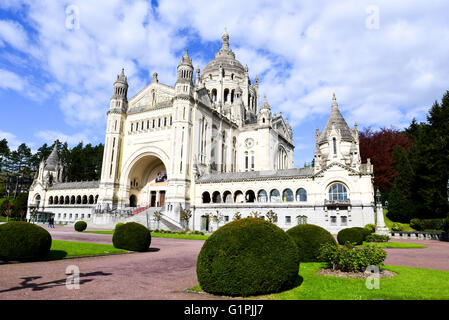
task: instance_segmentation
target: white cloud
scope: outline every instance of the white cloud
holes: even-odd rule
[[[27,85],[27,81],[16,74],[7,70],[1,69],[0,70],[0,88],[7,89],[12,89],[18,91],[22,91]]]
[[[22,26],[18,23],[14,21],[6,20],[0,20],[0,41],[6,42],[17,49],[22,50],[26,48],[28,43],[28,39],[27,35]]]
[[[48,130],[37,131],[36,136],[38,137],[49,145],[53,144],[55,140],[59,140],[63,143],[66,142],[70,145],[76,145],[81,142],[85,144],[90,143],[98,143],[95,138],[93,139],[89,134],[84,132],[72,134],[65,134],[58,131]]]

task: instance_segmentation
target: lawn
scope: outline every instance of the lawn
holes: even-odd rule
[[[82,242],[78,242],[57,240],[52,240],[52,244],[49,252],[48,260],[56,260],[66,258],[80,257],[84,256],[103,255],[122,253],[129,252],[126,250],[120,249],[116,249],[113,245]]]
[[[377,242],[379,243],[373,242],[363,242],[363,246],[372,245],[376,247],[383,248],[426,248],[426,246],[424,245],[411,243],[395,242]]]
[[[316,273],[326,264],[320,263],[300,263],[299,278],[300,285],[290,290],[279,293],[254,297],[249,297],[249,299],[288,300],[372,300],[376,299],[391,300],[449,300],[449,272],[444,271],[416,268],[396,266],[383,266],[384,269],[392,271],[397,274],[390,278],[381,278],[379,281],[379,289],[368,289],[366,286],[366,279],[354,279],[320,275]],[[196,286],[188,290],[202,292],[200,286]]]
[[[209,238],[209,235],[186,234],[169,233],[151,233],[151,236],[157,238],[171,238],[182,239],[201,240],[205,240]],[[113,234],[114,232],[115,231],[111,231],[107,230],[109,231],[84,231],[88,233],[105,234]]]

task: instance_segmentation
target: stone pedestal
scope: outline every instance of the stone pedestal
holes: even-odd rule
[[[381,235],[390,235],[390,231],[389,230],[386,226],[384,220],[383,212],[383,208],[381,204],[379,202],[376,207],[376,212],[377,216],[376,223],[376,232],[374,233]]]

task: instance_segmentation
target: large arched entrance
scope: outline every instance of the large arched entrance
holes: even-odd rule
[[[139,207],[147,206],[154,207],[161,207],[164,205],[167,186],[167,171],[165,165],[157,156],[151,155],[146,155],[137,160],[133,165],[129,173],[127,181],[129,189],[129,197],[130,201],[129,206],[131,206],[131,199],[135,199],[134,206]]]

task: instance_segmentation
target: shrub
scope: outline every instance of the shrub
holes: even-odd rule
[[[113,230],[118,230],[116,229],[124,225],[124,223],[120,222],[115,225],[115,229]]]
[[[299,265],[298,248],[292,238],[287,235],[282,229],[267,221],[257,218],[238,219],[223,226],[212,234],[205,242],[199,254],[196,271],[200,286],[206,292],[219,295],[236,296],[245,296],[263,294],[280,291],[293,287],[298,277]]]
[[[298,254],[301,262],[315,262],[319,261],[318,258],[319,249],[322,244],[329,243],[336,245],[337,244],[334,238],[328,231],[321,227],[311,224],[301,224],[303,225],[298,225],[288,230],[287,234],[292,237],[298,247]]]
[[[419,231],[428,230],[437,230],[441,231],[445,229],[446,227],[447,219],[416,219],[416,218],[410,220],[410,226],[414,229]]]
[[[52,241],[50,233],[40,226],[26,222],[11,222],[0,225],[0,260],[9,261],[33,261],[40,260],[46,257],[49,253]]]
[[[391,238],[387,235],[385,235],[371,234],[367,236],[365,240],[367,242],[388,242],[390,239]]]
[[[84,221],[79,221],[75,223],[74,228],[75,230],[79,232],[83,232],[87,227],[87,223]]]
[[[134,222],[130,222],[121,226],[115,230],[112,238],[113,244],[115,248],[123,249],[133,251],[138,251],[140,252],[147,251],[151,243],[151,234],[149,230],[141,224]]]
[[[364,235],[364,239],[362,240],[365,240],[367,236],[371,234],[371,231],[369,229],[360,227],[355,227],[351,228],[354,229],[358,230]]]
[[[366,232],[360,229],[365,229],[363,228],[359,228],[355,227],[357,228],[348,228],[340,230],[337,236],[338,243],[342,245],[348,242],[352,244],[358,245],[362,244],[366,236]]]
[[[398,223],[393,223],[392,228],[390,228],[394,231],[403,231],[404,228],[403,228],[402,224]]]
[[[373,224],[367,224],[366,226],[365,224],[365,229],[369,230],[370,234],[374,233],[376,229],[376,226]]]
[[[386,252],[379,248],[372,246],[357,248],[348,243],[344,246],[335,246],[328,244],[324,244],[319,251],[319,258],[327,264],[327,267],[345,272],[364,272],[369,265],[378,265],[382,264],[386,257]]]

